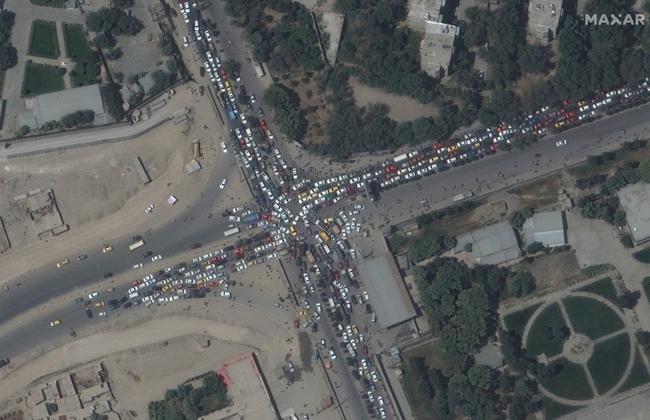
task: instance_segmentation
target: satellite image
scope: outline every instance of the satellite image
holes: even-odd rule
[[[0,0],[0,420],[365,420],[544,419],[633,420],[650,418],[650,53],[650,0]]]

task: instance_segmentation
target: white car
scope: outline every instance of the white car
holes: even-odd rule
[[[560,147],[567,144],[567,140],[565,139],[561,139],[556,142],[556,147]]]
[[[150,214],[152,213],[155,206],[153,205],[155,204],[149,204],[145,210],[146,213]]]
[[[153,262],[160,260],[161,260],[162,257],[161,254],[160,254],[153,256],[151,259],[152,263]]]
[[[227,146],[225,142],[221,142],[221,146],[224,153],[227,153],[228,151]]]
[[[250,97],[250,101],[252,104],[256,103],[256,98],[254,94],[251,94]]]
[[[209,30],[206,29],[204,32],[207,41],[210,42],[212,41],[212,37]]]
[[[138,269],[143,267],[143,263],[138,263],[134,265],[133,264],[133,269]]]
[[[89,300],[90,299],[92,299],[98,296],[99,293],[96,291],[94,291],[92,292],[88,295]]]
[[[220,292],[221,296],[224,297],[228,298],[229,300],[231,297],[231,292],[223,290],[223,291]]]
[[[337,357],[333,349],[331,349],[330,348],[329,353],[331,360],[336,360],[336,356]]]
[[[106,312],[103,311],[98,313],[99,317],[105,317],[107,316]]]
[[[220,184],[219,187],[220,189],[224,189],[227,183],[227,179],[223,179]]]

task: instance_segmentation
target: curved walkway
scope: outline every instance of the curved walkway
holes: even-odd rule
[[[596,339],[592,341],[593,345],[603,342],[611,338],[621,334],[627,334],[630,342],[630,347],[627,366],[620,379],[613,387],[603,394],[599,394],[589,368],[586,361],[580,364],[584,370],[591,389],[595,397],[584,400],[576,400],[562,397],[549,391],[538,381],[540,392],[545,396],[559,403],[570,406],[584,406],[599,402],[613,395],[626,381],[631,371],[634,364],[636,347],[635,347],[631,329],[627,324],[625,316],[619,308],[611,302],[603,297],[592,293],[577,291],[571,291],[563,296],[547,301],[534,311],[527,323],[524,329],[522,340],[524,347],[527,342],[531,327],[541,312],[551,305],[557,302],[559,306],[565,322],[572,334],[575,334],[571,321],[566,311],[563,300],[568,297],[582,297],[595,300],[603,304],[616,313],[626,326],[623,328]],[[549,359],[549,362],[557,360],[564,357],[564,352]],[[535,376],[529,375],[532,379]]]

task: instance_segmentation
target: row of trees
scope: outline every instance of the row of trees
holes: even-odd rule
[[[240,24],[245,27],[249,41],[253,48],[253,54],[257,60],[267,62],[273,72],[278,73],[284,73],[297,70],[318,70],[323,67],[323,63],[317,37],[309,10],[298,2],[287,0],[274,0],[270,1],[254,0],[227,0],[226,6],[229,13],[239,19]],[[264,13],[266,7],[281,15],[277,23],[273,15]]]
[[[120,8],[116,7],[107,8],[103,7],[95,12],[88,12],[86,20],[87,28],[93,32],[104,33],[111,36],[128,35],[135,35],[141,31],[144,27],[143,23],[138,19],[128,14]]]
[[[301,140],[304,136],[306,130],[307,122],[300,108],[298,95],[282,84],[275,83],[266,90],[264,96],[265,102],[274,110],[275,116],[275,120],[278,124],[282,132],[291,140]]]
[[[0,14],[0,70],[4,71],[15,66],[17,63],[18,57],[16,48],[12,46],[10,39],[12,30],[15,20],[15,14],[7,10],[3,10]]]

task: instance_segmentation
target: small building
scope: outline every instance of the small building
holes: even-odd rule
[[[458,253],[470,248],[472,254],[480,264],[501,264],[515,259],[521,257],[521,251],[514,230],[509,222],[505,221],[499,223],[478,229],[462,235],[458,237],[454,253]]]
[[[645,242],[650,239],[650,184],[642,183],[638,183],[629,185],[623,188],[618,191],[618,196],[621,208],[626,212],[627,225],[634,241],[637,245]]]
[[[443,77],[448,74],[449,66],[454,52],[455,40],[460,31],[460,27],[453,25],[432,21],[425,22],[425,31],[423,39],[420,46],[420,51],[421,69],[432,77]]]
[[[95,113],[94,125],[101,125],[109,123],[109,117],[105,110],[100,89],[99,84],[95,84],[44,94],[26,99],[26,105],[27,111],[17,117],[18,122],[17,126],[27,125],[31,129],[38,129],[44,124],[53,121],[59,121],[65,116],[78,111],[91,110]]]
[[[427,21],[431,21],[440,22],[442,18],[441,15],[441,9],[445,6],[446,0],[408,0],[408,6],[407,23],[408,27],[415,31],[421,32],[425,32],[425,25]]]
[[[555,39],[556,34],[561,16],[563,11],[562,6],[563,0],[530,0],[528,11],[528,24],[527,26],[528,34],[536,39],[540,43],[545,45]]]
[[[561,211],[537,212],[523,223],[523,230],[526,246],[534,242],[538,242],[548,247],[561,246],[567,244],[566,235],[566,231],[563,216]]]

